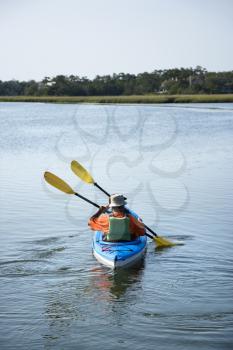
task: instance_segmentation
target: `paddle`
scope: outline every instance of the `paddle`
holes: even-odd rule
[[[108,196],[110,197],[110,194],[104,190],[101,186],[98,185],[90,174],[81,164],[74,160],[71,163],[71,168],[73,172],[85,182],[89,184],[92,184],[98,188]],[[177,244],[173,243],[166,239],[157,235],[153,230],[146,225],[144,223],[145,228],[150,232],[152,233],[154,237],[152,239],[156,242],[157,246],[162,247],[167,247],[176,245]]]
[[[96,207],[99,208],[100,206],[83,196],[77,193],[64,181],[55,175],[49,172],[45,172],[44,175],[45,180],[51,185],[56,188],[63,192],[68,194],[72,194],[77,196],[82,199]]]
[[[71,194],[75,195],[80,198],[98,208],[100,208],[100,206],[83,196],[77,193],[63,180],[58,177],[52,173],[48,172],[45,172],[44,175],[45,180],[52,186],[63,192],[67,194]],[[145,234],[152,239],[153,239],[153,236],[152,236],[147,233]]]

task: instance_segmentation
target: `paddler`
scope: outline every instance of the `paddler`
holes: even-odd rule
[[[145,235],[145,228],[143,223],[133,216],[130,212],[125,206],[127,204],[126,199],[122,194],[114,194],[110,196],[109,205],[105,206],[101,206],[97,212],[90,218],[88,224],[92,230],[97,231],[102,231],[104,235],[104,240],[114,242],[123,241],[130,241],[136,239],[137,237]],[[110,207],[112,211],[110,213],[106,213]]]

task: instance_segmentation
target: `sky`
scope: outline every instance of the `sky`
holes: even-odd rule
[[[91,78],[96,76],[123,72],[128,73],[152,72],[153,70],[186,67],[195,67],[199,65],[210,71],[222,71],[233,70],[233,0],[60,0],[0,0],[0,80],[28,80],[32,79],[41,80],[46,76],[52,77],[59,74],[84,76]]]

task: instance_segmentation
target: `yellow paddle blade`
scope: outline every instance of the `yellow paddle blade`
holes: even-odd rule
[[[75,194],[75,193],[71,187],[65,182],[61,179],[55,175],[49,172],[45,172],[44,175],[45,180],[51,185],[56,188],[65,193],[70,194]]]
[[[157,245],[157,247],[166,247],[175,246],[176,244],[171,242],[166,239],[162,237],[157,236],[153,238]]]
[[[90,184],[94,184],[95,181],[94,180],[87,170],[79,163],[77,161],[73,160],[71,163],[71,168],[73,172],[85,182]]]

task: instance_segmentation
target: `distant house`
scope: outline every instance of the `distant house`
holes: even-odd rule
[[[166,80],[161,83],[159,91],[157,93],[161,94],[169,92],[168,91],[166,87],[166,86],[168,82],[168,80]]]

